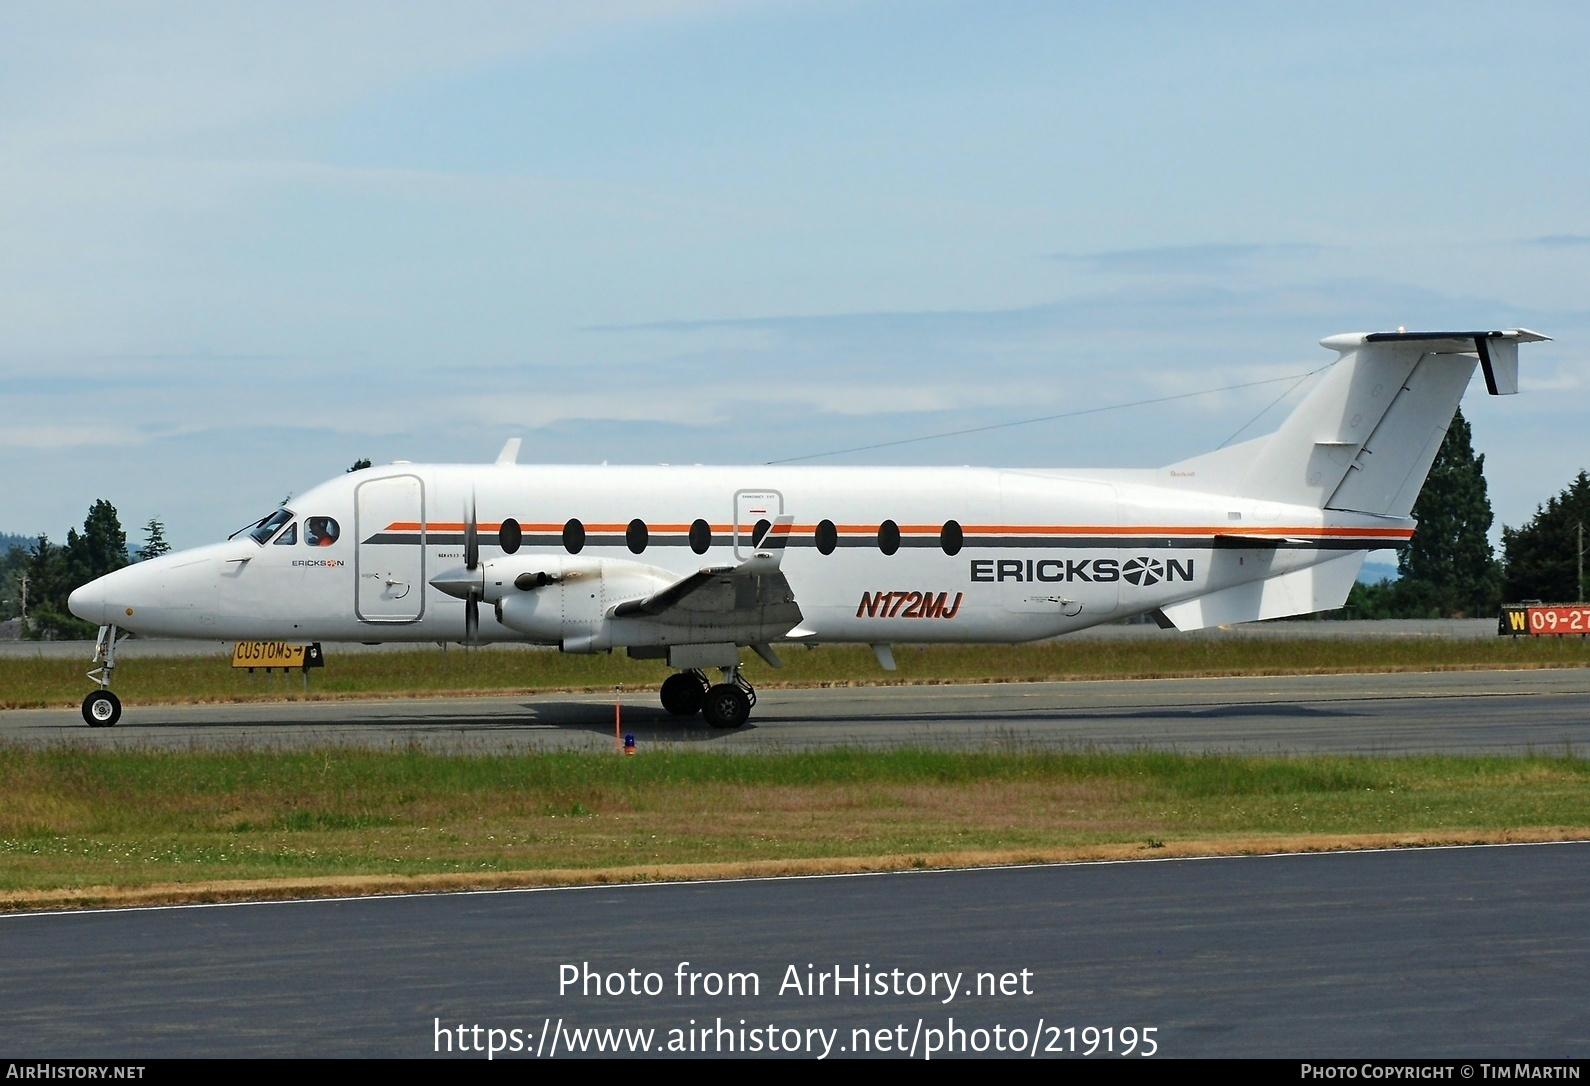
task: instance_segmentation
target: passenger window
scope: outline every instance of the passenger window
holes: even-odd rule
[[[954,556],[960,552],[964,543],[964,536],[962,528],[958,522],[952,519],[948,521],[943,525],[940,536],[941,547],[946,555]]]
[[[626,531],[626,542],[629,550],[633,553],[640,554],[646,549],[649,535],[647,527],[644,521],[638,518],[630,521]]]
[[[334,544],[340,536],[340,527],[332,517],[308,517],[305,521],[305,543],[313,547],[328,547]]]
[[[837,546],[837,530],[835,524],[830,520],[824,519],[817,525],[815,533],[815,543],[819,552],[824,555],[831,555]]]
[[[891,520],[886,520],[880,526],[878,533],[878,545],[881,552],[886,555],[893,555],[898,551],[901,540],[900,530],[897,524]]]
[[[584,547],[586,540],[586,533],[582,522],[577,519],[570,519],[564,526],[562,537],[565,548],[570,554],[578,554]]]
[[[297,541],[297,524],[293,523],[286,528],[274,541],[274,545],[295,545]]]
[[[712,534],[711,527],[705,519],[697,519],[692,523],[689,533],[689,540],[691,548],[697,555],[705,554],[710,548],[712,544]]]
[[[522,528],[514,518],[508,518],[501,523],[499,530],[499,543],[505,554],[513,554],[519,549],[522,543]]]

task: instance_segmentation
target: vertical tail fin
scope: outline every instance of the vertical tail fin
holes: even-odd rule
[[[1338,360],[1273,435],[1232,448],[1169,467],[1172,474],[1196,469],[1200,488],[1286,503],[1396,517],[1408,516],[1476,366],[1483,366],[1488,390],[1497,395],[1517,392],[1517,344],[1548,339],[1524,328],[1501,331],[1356,333],[1326,338],[1321,345],[1341,352]]]

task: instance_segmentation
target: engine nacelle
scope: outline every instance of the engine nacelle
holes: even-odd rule
[[[663,569],[628,560],[549,555],[497,558],[484,564],[484,599],[495,604],[497,619],[503,625],[543,643],[556,643],[569,652],[598,652],[612,648],[610,610],[619,603],[649,596],[677,580],[677,576]]]

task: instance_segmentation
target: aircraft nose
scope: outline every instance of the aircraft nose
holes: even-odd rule
[[[78,618],[96,625],[106,625],[108,620],[104,617],[109,606],[104,587],[105,578],[101,577],[72,591],[68,598],[68,609]]]

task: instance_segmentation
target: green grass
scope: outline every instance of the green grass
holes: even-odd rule
[[[661,749],[630,758],[568,753],[450,756],[415,749],[191,752],[102,750],[69,746],[44,750],[0,748],[0,891],[19,891],[327,876],[420,875],[1006,851],[1125,843],[1146,849],[1184,842],[1395,834],[1476,834],[1545,829],[1590,837],[1590,764],[1567,751],[1519,757],[1258,757],[1137,752],[823,751],[731,756]]]
[[[869,648],[853,646],[780,649],[786,666],[775,672],[747,651],[745,672],[757,686],[1047,680],[1215,675],[1590,666],[1590,642],[1585,639],[1503,638],[1469,641],[1435,639],[1377,640],[1219,638],[1167,636],[1162,639],[1115,641],[1076,639],[1015,646],[898,646],[895,653],[899,671],[882,672]],[[621,653],[587,657],[545,652],[431,648],[395,652],[328,654],[326,668],[311,672],[309,697],[531,692],[539,690],[609,689],[618,682],[630,687],[656,687],[669,671],[657,661],[632,661]],[[305,696],[300,677],[232,671],[226,658],[123,658],[115,675],[116,691],[130,704],[300,698]],[[0,709],[77,705],[88,689],[86,660],[10,658],[0,659]]]

